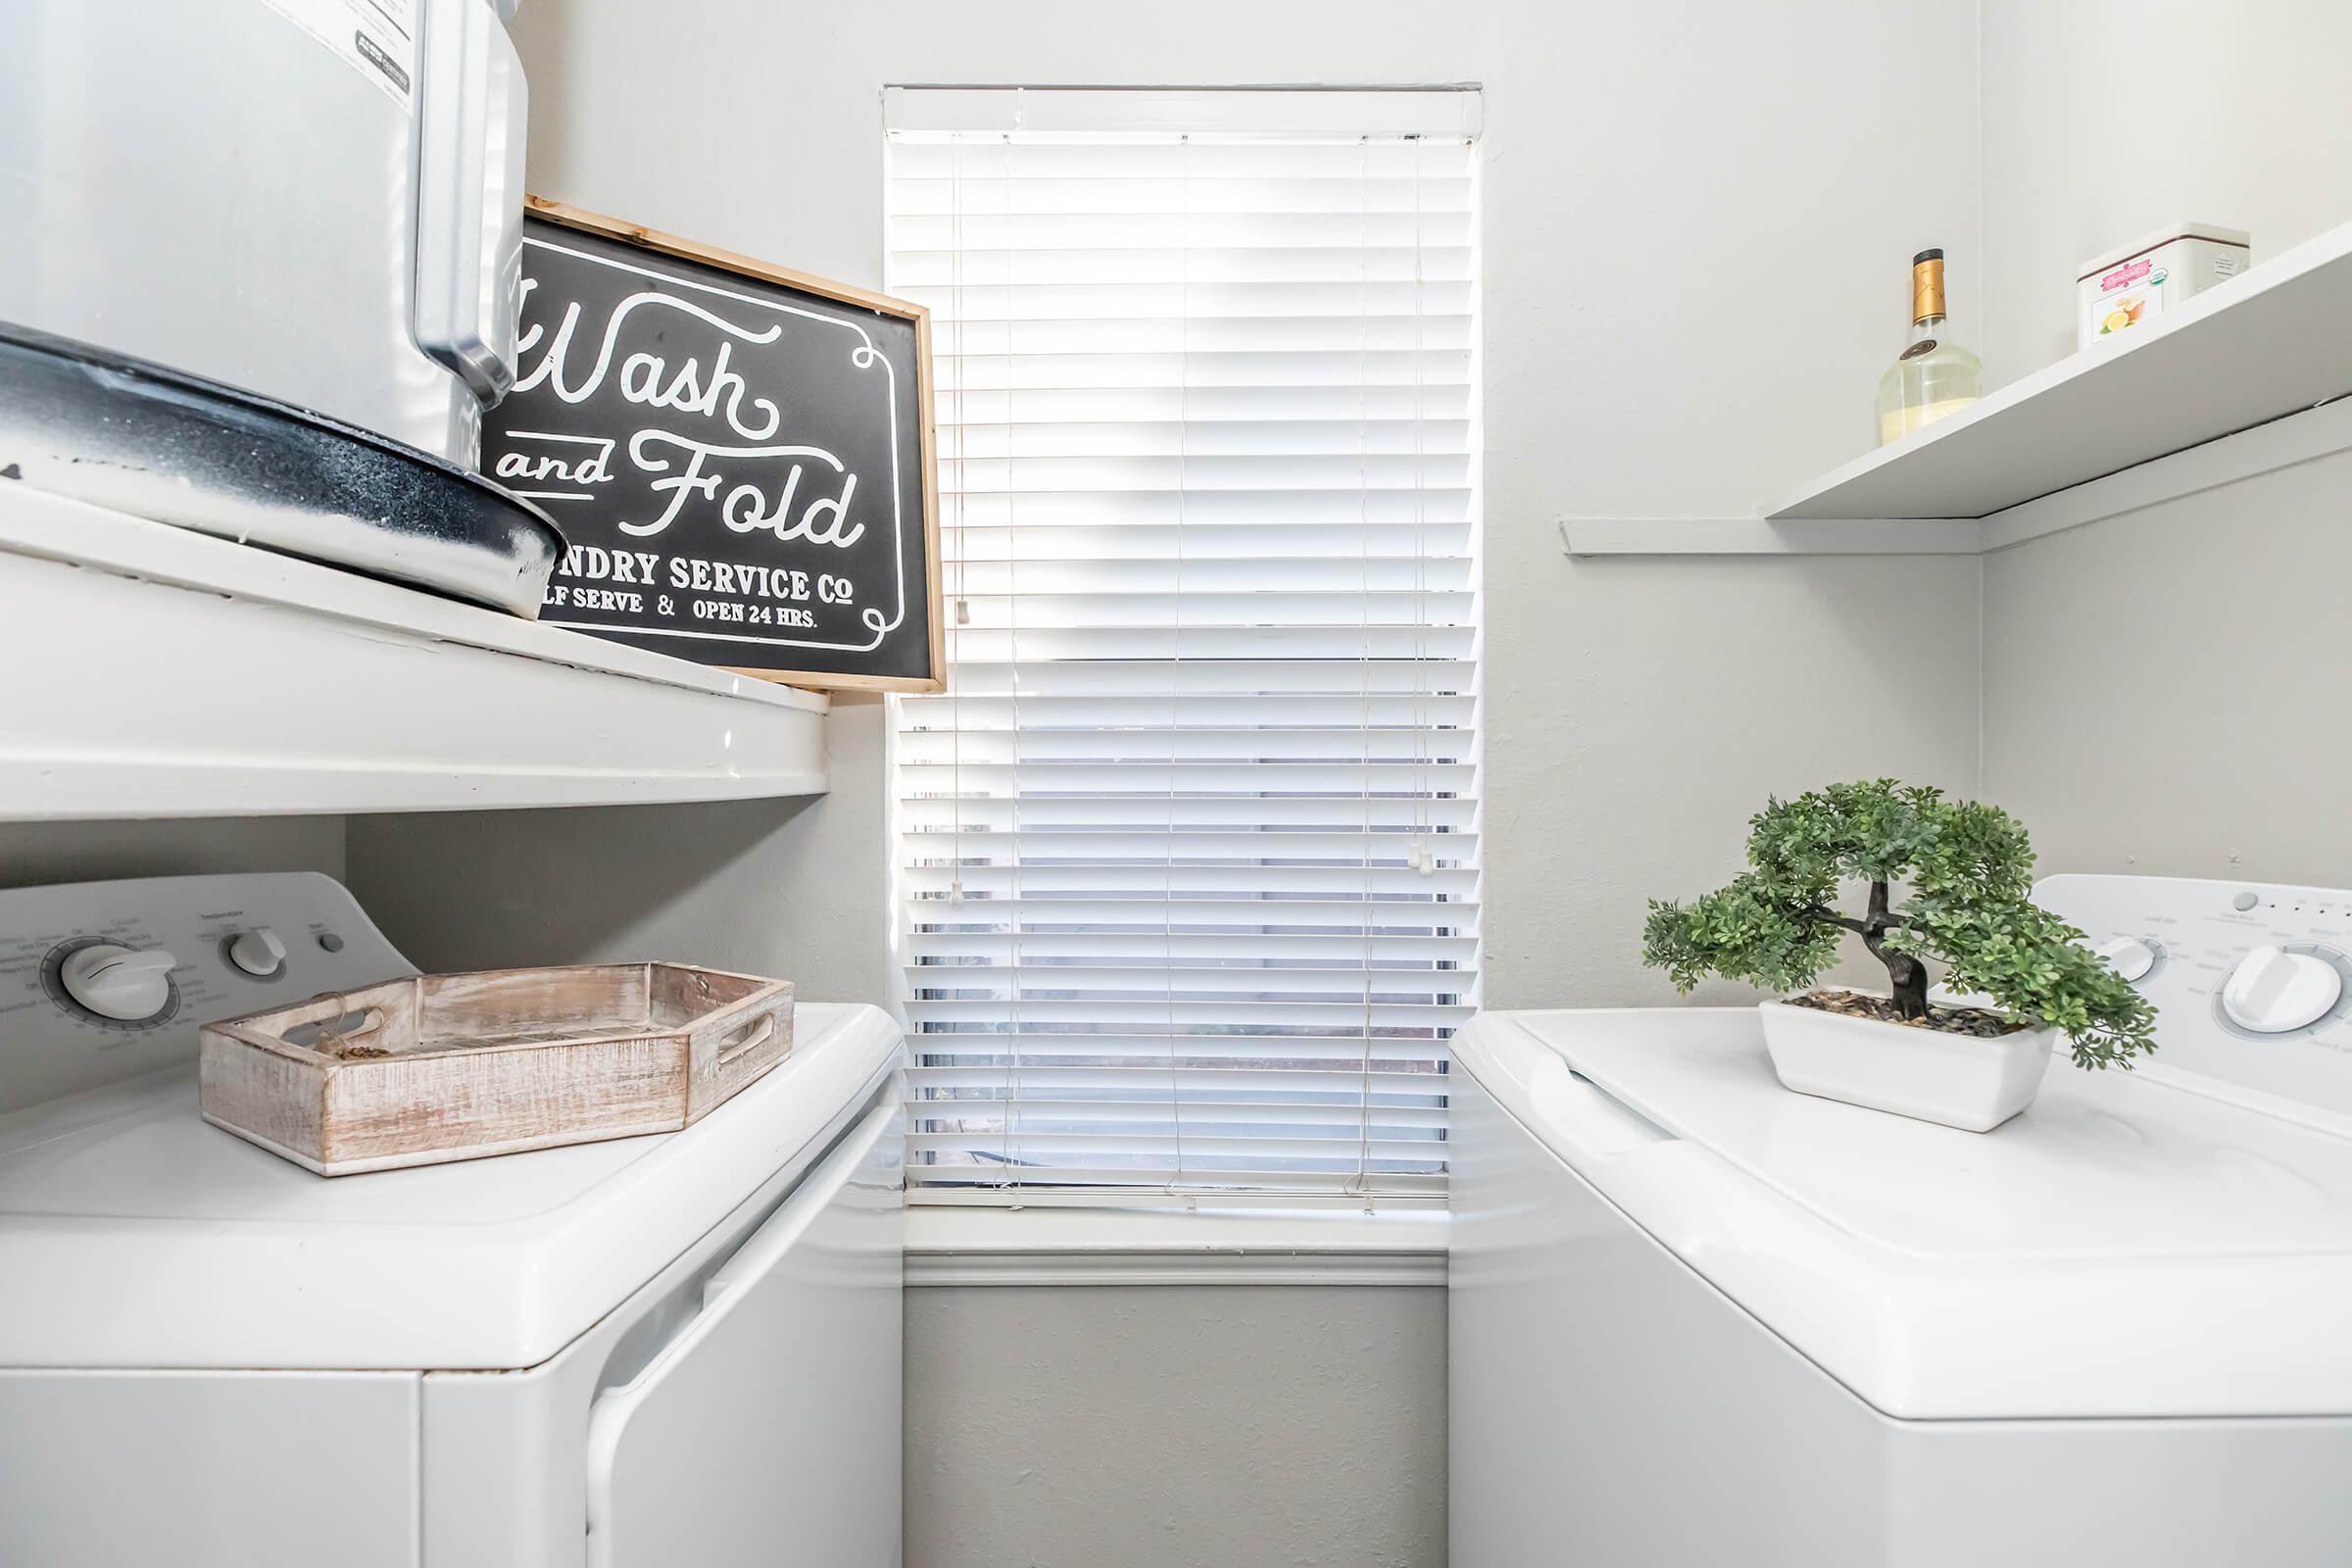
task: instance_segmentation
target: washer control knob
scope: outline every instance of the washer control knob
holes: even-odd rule
[[[228,945],[228,956],[233,964],[247,975],[259,978],[270,978],[281,972],[287,951],[283,942],[273,930],[268,927],[258,927],[235,935]]]
[[[2136,982],[2146,976],[2154,967],[2156,956],[2153,948],[2145,941],[2129,937],[2118,937],[2098,946],[2094,951],[2128,982]]]
[[[161,1015],[172,1000],[169,974],[177,961],[172,954],[163,950],[137,950],[115,944],[98,944],[72,952],[59,972],[66,991],[76,1003],[99,1016],[120,1021],[144,1021]]]
[[[2334,965],[2322,957],[2267,946],[2251,951],[2236,966],[2223,988],[2223,1006],[2230,1020],[2256,1033],[2281,1033],[2309,1025],[2329,1011],[2339,999],[2343,979]]]

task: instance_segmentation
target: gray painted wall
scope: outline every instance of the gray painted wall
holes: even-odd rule
[[[60,882],[236,871],[317,870],[340,877],[344,872],[344,831],[341,817],[171,819],[50,823],[0,822],[0,888]]]
[[[1921,245],[1944,244],[1968,303],[1978,231],[1976,139],[1964,117],[1943,139],[1873,134],[1912,119],[1920,93],[1967,106],[1976,94],[1965,4],[1503,5],[1498,50],[1467,71],[1488,83],[1486,278],[1487,752],[1486,1000],[1494,1005],[1661,1004],[1674,995],[1636,956],[1645,899],[1701,891],[1739,866],[1746,817],[1773,792],[1885,772],[1964,789],[1975,784],[1974,676],[1978,572],[1969,560],[1566,561],[1552,525],[1560,515],[1744,514],[1867,443],[1876,379],[1905,329],[1909,256]]]
[[[1487,830],[1490,1002],[1665,1003],[1673,994],[1634,954],[1645,898],[1706,887],[1739,864],[1744,820],[1768,793],[1876,772],[1974,787],[1980,569],[1966,560],[1568,563],[1555,519],[1748,512],[1867,442],[1875,378],[1902,337],[1911,251],[1945,245],[1963,309],[1974,313],[1978,141],[1965,117],[1943,140],[1875,132],[1913,121],[1919,93],[1967,106],[1977,97],[1967,0],[1812,0],[1770,8],[1677,0],[1642,6],[1468,0],[1434,33],[1418,0],[1210,1],[1108,11],[1081,0],[986,7],[946,0],[791,7],[736,0],[680,8],[581,0],[524,6],[515,31],[532,83],[531,184],[537,192],[862,285],[881,283],[882,87],[891,82],[1480,82],[1486,89]],[[1206,1293],[1157,1286],[1111,1290],[926,1289],[908,1303],[909,1568],[1443,1563],[1443,1293],[1406,1289]],[[800,976],[808,995],[893,995],[881,709],[836,712],[832,796],[813,804],[354,820],[352,881],[394,938],[428,964],[693,952]]]
[[[2031,825],[2043,871],[2116,871],[2352,886],[2352,760],[2341,731],[2352,710],[2352,658],[2346,655],[2345,590],[2352,581],[2352,452],[2340,454],[2034,542],[1985,560],[1984,792]]]
[[[913,1568],[1431,1568],[1446,1561],[1446,1292],[1422,1287],[924,1288],[907,1293],[906,1561]]]
[[[1767,792],[1882,771],[1969,789],[1975,781],[1977,566],[1966,560],[1569,563],[1558,551],[1557,517],[1746,513],[1867,440],[1874,380],[1903,332],[1910,251],[1936,242],[1950,250],[1959,300],[1974,313],[1977,140],[1965,115],[1944,139],[1871,135],[1909,118],[1921,93],[1973,106],[1977,85],[1964,4],[1832,0],[1762,9],[1685,0],[1642,7],[1473,0],[1433,37],[1424,7],[1402,0],[1265,6],[1230,0],[1104,13],[1077,0],[995,10],[940,0],[824,8],[812,49],[810,9],[712,0],[685,27],[674,9],[605,3],[524,7],[516,31],[532,82],[531,183],[542,193],[858,283],[881,282],[881,87],[903,81],[1152,83],[1481,81],[1486,88],[1487,793],[1491,833],[1513,849],[1487,872],[1490,1002],[1655,1003],[1672,995],[1635,959],[1635,933],[1646,896],[1699,889],[1737,864],[1743,820]],[[838,939],[889,925],[881,747],[837,738],[832,798],[782,820],[760,852],[779,869],[820,870],[829,899],[762,909],[780,950],[838,958],[828,989],[889,980]],[[676,846],[666,830],[616,847],[600,819],[556,817],[529,830],[536,854],[599,856],[611,895],[667,897]],[[433,858],[442,819],[355,828],[355,865]]]
[[[834,791],[827,797],[652,807],[353,817],[346,840],[350,886],[397,946],[425,969],[674,957],[797,978],[806,1000],[889,1000],[895,996],[891,928],[880,853],[887,804],[881,788],[884,708],[871,700],[837,703],[826,723]]]
[[[2343,602],[2352,574],[2352,455],[2338,455],[2042,539],[1984,561],[1983,791],[2031,825],[2044,869],[2258,878],[2340,886],[2352,882],[2352,818],[2340,808],[2350,759],[2338,732],[2352,703]],[[2219,6],[2157,0],[2119,24],[2114,8],[1983,0],[1983,59],[1988,368],[2003,382],[2073,350],[2072,276],[2083,257],[2180,218],[2230,223],[2252,230],[2256,261],[2352,219],[2352,129],[2340,79],[2352,52],[2352,6],[2272,0]]]
[[[1827,0],[1765,8],[1681,0],[1642,7],[1472,0],[1432,39],[1420,4],[1200,4],[1105,12],[1072,0],[992,9],[932,0],[817,9],[719,0],[690,9],[580,0],[525,6],[517,32],[533,81],[532,182],[539,191],[863,284],[880,282],[880,85],[912,80],[1155,82],[1481,80],[1487,87],[1488,831],[1489,1000],[1500,1005],[1665,1002],[1631,951],[1642,898],[1702,887],[1737,863],[1741,821],[1765,793],[1877,771],[1977,788],[2033,824],[2047,866],[2352,881],[2352,833],[2332,811],[2330,719],[2347,709],[2328,593],[2352,569],[2352,459],[2335,458],[1974,561],[1564,561],[1551,530],[1556,516],[1746,512],[1867,441],[1870,387],[1900,331],[1908,252],[1939,242],[1999,381],[2071,349],[2071,276],[2082,255],[2177,217],[2246,223],[2263,255],[2352,216],[2352,130],[2328,71],[2352,54],[2352,11],[2278,0],[2229,7],[2165,0],[2118,29],[2103,8],[1983,0],[1982,103],[1970,5]],[[909,1568],[1008,1564],[1442,1562],[1443,1295],[1429,1290],[920,1290],[909,1300]],[[428,966],[679,952],[800,975],[810,997],[890,995],[881,707],[860,704],[830,721],[836,793],[822,801],[394,819],[332,820],[0,826],[0,883],[242,866],[342,868],[396,940]],[[1924,94],[1954,108],[1948,139],[1900,134]],[[2254,765],[2237,735],[2280,738],[2302,766]]]

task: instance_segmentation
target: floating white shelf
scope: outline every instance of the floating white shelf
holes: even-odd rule
[[[651,803],[816,794],[826,789],[824,698],[528,621],[0,481],[0,666],[9,671],[6,718],[0,721],[0,820],[348,812]]]
[[[2111,346],[2095,346],[2010,384],[1969,410],[1831,471],[1766,514],[1767,519],[1983,517],[2307,409],[2352,390],[2352,223],[2267,260]]]
[[[2350,446],[2352,388],[2352,223],[2265,261],[2116,344],[2086,350],[2010,384],[1966,412],[1830,471],[1758,518],[1564,519],[1564,545],[1571,555],[1979,554]]]

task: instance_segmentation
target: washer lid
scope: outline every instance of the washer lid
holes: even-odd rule
[[[902,1036],[886,1014],[872,1006],[804,1004],[796,1008],[794,1049],[781,1064],[684,1131],[437,1165],[322,1179],[201,1120],[192,1069],[175,1068],[0,1118],[0,1367],[521,1368],[543,1361],[618,1304],[771,1179],[819,1152],[820,1140],[897,1062]]]
[[[2034,1105],[1990,1134],[1973,1134],[1787,1091],[1775,1078],[1754,1007],[1484,1013],[1457,1041],[1457,1059],[1574,1169],[1714,1285],[1879,1409],[1907,1418],[2352,1414],[2352,1359],[2342,1349],[2344,1304],[2352,1299],[2352,1141],[2132,1073],[2085,1073],[2058,1060]],[[1654,1126],[1660,1137],[1602,1136],[1590,1113],[1595,1088]]]

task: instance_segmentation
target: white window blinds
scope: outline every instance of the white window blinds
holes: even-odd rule
[[[912,1058],[910,1185],[933,1200],[1253,1192],[1356,1196],[1443,1191],[1449,1034],[1476,1003],[1478,918],[1475,94],[894,90],[888,195],[888,288],[934,311],[950,690],[896,702],[896,773]]]

